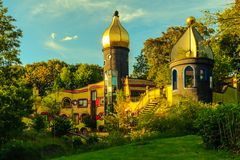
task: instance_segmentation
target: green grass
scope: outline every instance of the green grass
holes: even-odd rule
[[[102,160],[156,160],[154,159],[173,160],[219,160],[238,159],[240,160],[240,156],[238,157],[231,154],[223,151],[209,150],[204,149],[201,138],[197,136],[189,135],[191,136],[177,137],[173,138],[157,139],[149,141],[145,141],[132,144],[105,149],[92,152],[83,153],[76,155],[67,156],[54,159],[55,160],[77,160],[81,159],[88,160],[95,160],[93,159]]]

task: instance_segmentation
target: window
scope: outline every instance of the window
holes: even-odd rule
[[[206,70],[204,69],[200,69],[199,72],[199,80],[203,81],[207,81],[208,78],[207,77]]]
[[[71,107],[71,99],[67,97],[65,97],[64,99],[63,97],[62,104],[63,108],[67,108]]]
[[[194,75],[193,68],[191,66],[187,66],[184,71],[184,84],[185,82],[184,87],[187,88],[192,88],[194,85]]]
[[[177,88],[177,70],[174,69],[172,72],[172,86],[173,90],[176,90]]]
[[[75,125],[79,124],[79,114],[78,113],[74,113],[73,116],[73,120],[74,124],[77,124]]]
[[[87,99],[79,99],[78,102],[78,107],[87,107]]]

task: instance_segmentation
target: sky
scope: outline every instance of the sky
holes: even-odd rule
[[[193,16],[198,19],[203,16],[201,11],[206,10],[215,11],[222,10],[227,7],[234,0],[3,0],[4,6],[8,8],[8,14],[12,16],[16,19],[15,25],[23,31],[23,37],[19,40],[21,41],[20,54],[20,59],[24,65],[35,62],[44,61],[51,59],[58,59],[66,62],[70,64],[83,63],[103,65],[103,59],[101,39],[103,33],[106,29],[110,25],[114,11],[118,10],[121,23],[128,32],[130,37],[130,55],[129,53],[130,71],[135,61],[135,57],[139,55],[143,47],[144,41],[150,38],[156,38],[160,36],[162,32],[165,32],[168,27],[173,26],[186,25],[185,21],[188,16]]]

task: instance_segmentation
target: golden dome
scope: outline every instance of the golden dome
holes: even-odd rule
[[[189,25],[189,26],[195,23],[195,17],[191,16],[186,19],[187,25]]]
[[[129,48],[129,35],[128,33],[121,24],[119,20],[118,11],[115,11],[112,21],[111,25],[109,26],[103,34],[102,38],[102,42],[103,48],[106,48],[114,46],[119,47],[124,47]]]

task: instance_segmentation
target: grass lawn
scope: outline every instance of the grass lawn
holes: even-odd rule
[[[178,137],[161,139],[157,139],[149,141],[142,142],[121,146],[90,152],[80,154],[57,158],[54,160],[77,160],[81,159],[88,160],[141,160],[160,160],[158,159],[167,160],[195,160],[193,159],[200,160],[215,160],[240,159],[240,157],[234,156],[231,154],[223,151],[207,150],[203,147],[201,138],[197,136],[189,135],[191,136]]]

